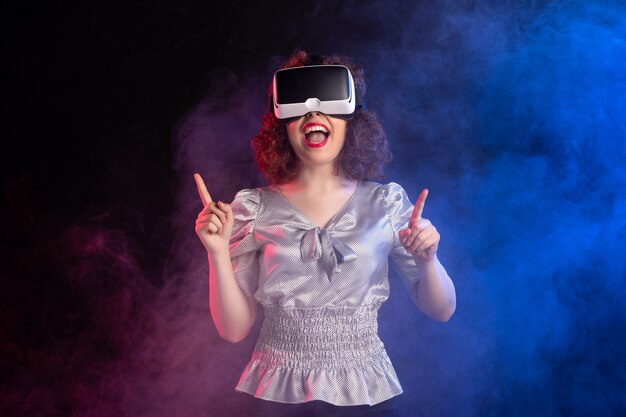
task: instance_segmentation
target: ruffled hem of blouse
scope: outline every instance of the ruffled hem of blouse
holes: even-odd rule
[[[390,360],[387,356],[385,359],[363,368],[310,369],[302,368],[269,367],[258,359],[252,359],[245,368],[235,389],[265,400],[287,403],[301,403],[316,400],[320,400],[339,406],[362,405],[372,405],[382,402],[402,393],[403,391]]]

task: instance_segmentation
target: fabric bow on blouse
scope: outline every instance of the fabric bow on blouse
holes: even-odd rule
[[[332,235],[332,231],[346,231],[352,229],[356,223],[354,218],[350,213],[346,213],[337,220],[332,220],[327,228],[314,227],[307,230],[302,239],[300,245],[301,258],[306,261],[313,260],[320,262],[322,268],[325,272],[330,282],[334,272],[339,271],[339,266],[343,263],[353,261],[357,259],[357,255],[353,249],[343,242]]]

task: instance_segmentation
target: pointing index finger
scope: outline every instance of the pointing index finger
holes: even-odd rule
[[[209,205],[212,201],[211,197],[202,178],[198,173],[194,173],[194,177],[200,197],[204,206],[205,206]]]
[[[421,219],[423,210],[428,193],[428,189],[424,189],[419,195],[416,201],[410,220],[410,225],[412,226]]]

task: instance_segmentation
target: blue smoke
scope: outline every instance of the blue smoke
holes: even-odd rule
[[[495,7],[473,1],[471,8],[444,11],[430,36],[434,43],[429,50],[420,40],[392,53],[399,64],[390,75],[381,67],[377,75],[385,84],[385,120],[393,122],[392,137],[398,138],[394,176],[413,189],[414,197],[424,185],[442,197],[431,202],[433,222],[445,230],[442,257],[455,272],[459,302],[456,323],[435,333],[447,342],[449,350],[425,352],[441,367],[457,367],[457,372],[438,371],[426,392],[420,391],[424,386],[423,375],[411,376],[409,391],[418,391],[409,406],[428,415],[609,415],[625,409],[626,365],[622,356],[626,330],[624,307],[626,266],[626,20],[625,9],[615,3],[510,3]],[[460,367],[455,363],[460,357],[467,362]],[[424,343],[422,334],[413,343]]]
[[[497,312],[493,335],[497,339],[495,360],[499,401],[498,415],[608,415],[626,407],[623,397],[626,367],[619,353],[623,349],[626,324],[623,308],[626,246],[626,118],[626,55],[624,10],[614,6],[576,3],[565,6],[554,5],[537,11],[535,18],[511,23],[506,51],[488,60],[484,77],[476,87],[475,104],[478,123],[471,137],[483,155],[483,162],[474,168],[467,197],[477,196],[476,222],[466,240],[475,259],[488,258],[478,266],[488,302]]]

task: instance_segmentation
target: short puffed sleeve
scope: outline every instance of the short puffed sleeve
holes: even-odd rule
[[[407,227],[413,210],[414,206],[409,199],[405,190],[397,183],[392,182],[382,186],[383,195],[387,211],[393,231],[393,246],[390,255],[392,263],[410,294],[413,286],[420,278],[416,264],[412,256],[402,245],[399,240],[398,232]]]
[[[258,246],[254,234],[255,225],[260,206],[260,189],[244,189],[237,193],[231,205],[234,218],[233,228],[229,247],[235,280],[246,295],[251,296],[255,293],[258,287],[258,276],[259,272],[258,253]]]

